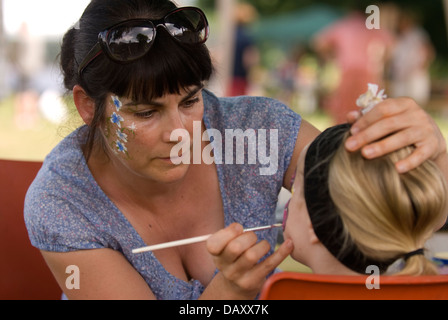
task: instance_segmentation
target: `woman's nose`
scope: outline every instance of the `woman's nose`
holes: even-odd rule
[[[177,109],[176,111],[169,112],[167,115],[163,125],[163,137],[162,137],[164,142],[172,142],[171,137],[172,133],[176,130],[181,130],[186,131],[185,123],[184,122],[182,116]]]

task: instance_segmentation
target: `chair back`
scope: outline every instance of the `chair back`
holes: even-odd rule
[[[42,165],[42,162],[36,162],[5,160],[0,160],[0,260],[0,300],[52,300],[61,298],[62,292],[39,251],[31,245],[25,225],[23,215],[25,194]]]
[[[448,300],[448,275],[428,276],[378,276],[376,284],[372,276],[354,276],[324,275],[290,272],[281,272],[274,275],[268,279],[264,286],[260,296],[261,300]],[[376,289],[374,284],[379,285]],[[370,289],[367,287],[374,287]]]

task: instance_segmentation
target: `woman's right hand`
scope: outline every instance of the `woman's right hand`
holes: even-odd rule
[[[214,298],[231,299],[255,299],[257,295],[260,291],[268,275],[273,272],[278,265],[292,252],[293,246],[291,241],[287,240],[282,244],[278,250],[261,262],[260,261],[270,250],[270,246],[268,242],[264,240],[259,242],[255,232],[244,232],[243,227],[239,224],[234,223],[228,227],[219,231],[210,237],[207,243],[207,248],[212,256],[217,267],[220,271],[216,277],[214,285],[219,285],[215,282],[220,282],[219,286],[222,290],[217,290],[219,296]]]

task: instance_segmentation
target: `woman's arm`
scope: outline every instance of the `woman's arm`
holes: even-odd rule
[[[99,249],[97,250],[91,250],[79,251],[68,253],[57,253],[41,251],[44,258],[64,293],[71,300],[152,300],[156,298],[147,284],[137,271],[131,266],[121,253],[110,249]],[[79,270],[79,289],[71,289],[66,287],[66,280],[72,275],[65,272],[69,266],[76,266]]]
[[[298,135],[290,164],[285,174],[283,183],[283,187],[287,189],[287,190],[291,190],[292,184],[292,178],[296,170],[296,164],[299,156],[302,150],[317,137],[320,133],[320,131],[308,122],[302,119],[302,123]]]

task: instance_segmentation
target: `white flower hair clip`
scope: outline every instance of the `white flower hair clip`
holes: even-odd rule
[[[378,92],[379,88],[379,86],[374,84],[368,84],[368,91],[359,97],[356,103],[358,107],[363,108],[362,113],[365,114],[372,110],[377,104],[385,100],[387,97],[384,93],[384,89]]]

